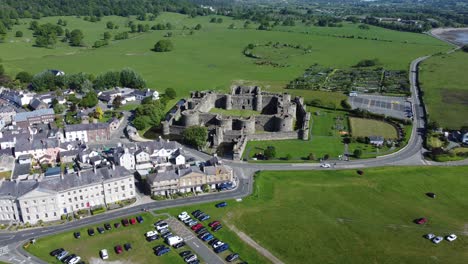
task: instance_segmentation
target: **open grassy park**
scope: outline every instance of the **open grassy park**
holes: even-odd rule
[[[244,110],[236,109],[229,110],[218,108],[212,108],[211,110],[210,108],[210,113],[218,114],[223,115],[239,117],[247,117],[251,116],[260,115],[260,113],[259,111],[243,109]]]
[[[310,263],[311,258],[317,263],[441,263],[466,263],[468,241],[462,233],[466,228],[468,214],[466,208],[468,199],[464,193],[468,183],[468,178],[464,177],[465,167],[410,167],[394,168],[387,168],[364,169],[364,175],[360,176],[353,170],[329,171],[299,171],[263,172],[255,178],[254,194],[240,202],[228,201],[228,208],[216,209],[212,203],[168,210],[173,214],[200,209],[208,213],[214,218],[234,226],[247,234],[285,263]],[[454,232],[459,238],[451,243],[444,241],[437,245],[422,237],[428,233],[444,236]],[[428,217],[428,223],[420,226],[413,223],[413,220],[420,217]],[[436,199],[427,198],[426,191],[438,194]]]
[[[349,120],[351,132],[354,137],[364,137],[377,136],[381,136],[386,139],[397,139],[397,131],[393,126],[388,123],[376,120],[360,118],[356,118],[352,117]]]
[[[146,242],[144,234],[150,230],[154,230],[153,223],[158,219],[149,214],[142,214],[145,220],[142,224],[130,225],[126,227],[121,225],[118,229],[114,228],[111,230],[106,230],[104,234],[99,234],[96,230],[97,225],[103,227],[104,223],[92,226],[95,230],[95,236],[88,236],[87,231],[88,227],[83,228],[38,239],[36,243],[31,245],[27,248],[28,252],[36,256],[49,263],[63,263],[48,254],[53,250],[59,248],[63,248],[70,252],[80,256],[88,263],[98,263],[100,258],[98,253],[102,249],[107,249],[109,254],[108,261],[124,263],[185,263],[172,248],[169,254],[158,257],[153,252],[153,247],[164,243],[161,239],[151,242]],[[123,248],[124,243],[131,243],[132,247],[131,251],[124,251],[120,254],[116,254],[113,247],[120,244]],[[76,231],[80,231],[82,237],[76,240],[72,234]],[[112,224],[121,220],[115,219],[106,223]]]
[[[301,24],[293,27],[279,27],[271,31],[261,31],[254,29],[259,26],[254,23],[250,29],[243,29],[244,21],[223,17],[223,23],[209,23],[210,17],[202,17],[190,18],[184,15],[163,12],[155,21],[143,21],[151,25],[169,22],[174,25],[172,41],[175,47],[173,51],[166,53],[156,53],[151,51],[155,43],[163,37],[167,30],[130,34],[130,39],[113,41],[108,46],[95,49],[91,47],[94,41],[101,39],[104,32],[109,31],[113,35],[130,29],[124,25],[130,21],[140,22],[133,17],[103,17],[101,21],[93,23],[77,17],[46,17],[38,20],[39,24],[50,22],[55,24],[59,18],[65,19],[69,23],[65,28],[71,30],[78,28],[83,31],[86,47],[72,47],[60,42],[52,49],[33,47],[34,39],[28,27],[30,19],[20,19],[20,25],[14,25],[10,33],[6,35],[5,43],[0,44],[0,54],[7,73],[13,75],[22,70],[35,73],[48,69],[60,69],[68,73],[86,72],[97,74],[113,69],[118,70],[128,66],[140,72],[147,81],[149,87],[161,90],[168,87],[176,88],[179,96],[186,96],[190,90],[225,89],[235,82],[246,80],[259,84],[267,84],[280,89],[291,80],[303,74],[304,70],[314,63],[335,67],[350,67],[362,59],[377,58],[387,69],[406,69],[413,58],[449,49],[447,44],[426,35],[393,31],[375,27],[365,30],[358,29],[358,25],[345,23],[342,28],[323,28]],[[256,65],[254,59],[243,56],[242,51],[248,43],[264,44],[268,42],[277,42],[312,47],[311,52],[300,56],[285,56],[276,52],[275,55],[288,63],[288,67],[276,67],[269,65]],[[107,21],[113,21],[120,29],[106,30]],[[198,24],[202,24],[202,29],[191,34],[189,29]],[[13,37],[16,30],[24,31],[24,36],[20,38]],[[340,38],[343,34],[356,36],[354,38]],[[235,23],[236,29],[227,29],[231,23]]]
[[[449,54],[438,55],[428,59],[421,64],[420,69],[420,77],[421,87],[424,93],[424,100],[427,108],[430,121],[436,121],[440,126],[450,129],[459,129],[463,126],[468,126],[468,121],[462,113],[468,113],[468,75],[466,74],[468,71],[468,53],[460,51]]]

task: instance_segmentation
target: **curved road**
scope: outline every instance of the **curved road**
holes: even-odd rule
[[[94,224],[113,219],[139,213],[144,208],[155,210],[185,205],[194,204],[226,199],[241,198],[250,195],[252,191],[253,181],[252,175],[257,171],[264,170],[310,170],[323,169],[317,164],[304,163],[298,164],[254,164],[242,162],[237,162],[225,160],[225,164],[231,166],[239,180],[239,185],[235,190],[214,195],[208,195],[192,197],[184,199],[153,202],[132,207],[122,209],[56,226],[45,227],[14,232],[0,232],[0,247],[8,248],[9,254],[2,257],[0,252],[0,259],[5,259],[9,255],[15,257],[8,260],[15,263],[42,263],[40,260],[32,259],[22,250],[21,245],[23,242],[33,237],[40,237],[71,230],[81,227]],[[366,167],[405,165],[446,165],[450,166],[459,165],[468,165],[468,160],[454,162],[440,163],[425,161],[423,157],[423,145],[425,133],[425,126],[426,118],[424,106],[420,97],[420,92],[418,88],[418,64],[430,56],[416,58],[411,64],[409,73],[411,86],[414,118],[412,135],[406,147],[395,153],[377,158],[365,160],[345,161],[337,161],[332,169],[344,169]],[[207,159],[208,155],[191,149],[187,150],[195,157],[203,159]]]

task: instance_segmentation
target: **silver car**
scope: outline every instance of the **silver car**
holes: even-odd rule
[[[443,241],[443,237],[439,236],[438,236],[432,239],[432,241],[433,243],[438,244],[442,241]]]

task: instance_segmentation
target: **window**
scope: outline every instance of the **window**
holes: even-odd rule
[[[81,207],[84,207],[84,203],[81,203]]]
[[[77,197],[74,197],[74,200],[77,201],[78,200]]]
[[[83,191],[80,189],[79,192],[80,193]]]
[[[75,206],[77,209],[79,207],[77,203]]]
[[[80,200],[83,200],[83,196],[81,194],[80,196]]]
[[[117,186],[114,190],[114,192],[118,192],[118,188]]]
[[[130,195],[133,195],[133,191],[132,192],[131,190]]]
[[[129,188],[132,188],[134,186],[131,184],[130,183]]]
[[[30,213],[29,208],[26,208],[26,213],[30,214],[28,213]]]
[[[125,186],[121,186],[122,191],[126,190],[125,189]]]
[[[36,204],[36,200],[33,200],[33,203]]]
[[[42,200],[43,203],[45,203],[45,200]],[[53,202],[53,199],[52,200]]]
[[[39,215],[36,215],[36,219],[39,219]]]
[[[29,215],[28,217],[27,215],[27,219],[30,220],[31,220]]]
[[[68,199],[70,203],[72,202],[72,198],[70,198]]]
[[[45,214],[45,218],[48,218],[48,214],[46,212]]]
[[[57,215],[56,211],[55,213],[54,211],[54,217],[58,216]]]

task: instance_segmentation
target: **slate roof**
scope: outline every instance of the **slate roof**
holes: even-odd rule
[[[30,163],[24,164],[20,164],[16,163],[15,166],[13,173],[12,178],[15,179],[21,176],[25,175],[29,175],[30,169],[31,164]]]
[[[0,112],[3,113],[9,113],[13,112],[16,113],[15,109],[12,107],[8,105],[4,105],[0,107]]]
[[[18,197],[23,195],[34,189],[38,186],[38,182],[34,180],[35,181],[29,180],[25,180],[27,181],[21,181],[17,182],[13,181],[4,181],[4,182],[0,184],[0,197]]]
[[[45,115],[54,115],[54,113],[53,109],[39,109],[41,110],[37,110],[29,112],[25,112],[17,113],[14,119],[15,122],[19,122],[26,121],[29,119],[27,118],[37,117]]]
[[[43,106],[47,107],[47,105],[40,100],[36,98],[34,99],[30,102],[30,106],[34,109],[38,109],[39,107]]]
[[[66,125],[64,129],[65,132],[82,131],[98,130],[103,129],[107,129],[109,128],[109,124],[107,123],[92,123],[88,124],[82,124]]]
[[[47,139],[49,138],[42,139],[38,139],[34,138],[32,141],[26,140],[17,141],[16,145],[15,146],[15,152],[19,152],[38,149],[42,149],[55,148],[59,146],[59,142],[58,139]]]

